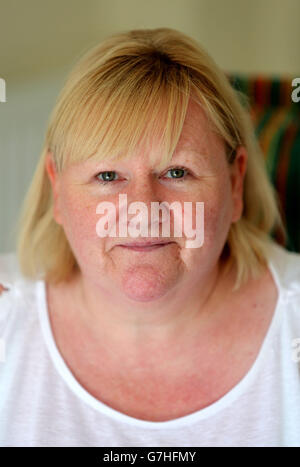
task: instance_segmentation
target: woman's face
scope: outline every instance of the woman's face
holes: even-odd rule
[[[216,268],[232,222],[236,222],[241,217],[242,207],[243,179],[246,168],[247,154],[243,147],[238,148],[236,161],[232,167],[228,166],[225,155],[225,147],[223,141],[210,129],[208,121],[202,109],[194,102],[190,101],[182,132],[171,162],[159,171],[156,164],[151,165],[148,152],[141,148],[129,158],[119,161],[106,160],[99,163],[92,159],[66,167],[60,174],[56,174],[50,153],[47,157],[46,166],[53,187],[55,203],[54,214],[56,221],[61,224],[64,230],[84,277],[105,294],[121,300],[126,297],[131,300],[147,302],[169,296],[176,291],[184,291],[197,284],[204,287],[207,279]],[[163,246],[140,250],[128,248],[128,244],[146,239],[144,234],[140,238],[126,237],[99,236],[96,230],[97,224],[102,215],[95,211],[100,202],[112,202],[116,208],[116,218],[117,224],[119,219],[119,194],[127,195],[127,206],[136,201],[143,202],[148,209],[149,221],[149,234],[148,240],[155,241],[158,237],[167,243]],[[182,237],[175,237],[173,232],[174,218],[171,211],[170,237],[163,237],[162,230],[156,238],[151,238],[151,202],[161,203],[164,201],[170,204],[177,200],[184,211],[184,202],[192,202],[193,209],[190,218],[193,228],[204,228],[204,242],[201,247],[195,248],[187,247],[186,241],[189,237],[185,233],[183,225]],[[204,203],[204,218],[196,216],[196,202]],[[157,162],[161,157],[160,148],[153,144],[151,151],[156,151]],[[136,215],[128,213],[128,224]]]

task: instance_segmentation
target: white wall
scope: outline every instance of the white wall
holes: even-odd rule
[[[238,72],[289,75],[293,77],[300,76],[300,0],[101,0],[25,0],[0,0],[1,27],[0,32],[0,77],[5,78],[7,86],[7,103],[0,103],[0,252],[14,249],[13,226],[39,156],[46,127],[47,119],[68,70],[83,51],[112,33],[131,28],[164,26],[176,28],[190,35],[199,41],[215,59],[224,70]]]
[[[39,73],[53,70],[72,62],[79,53],[111,33],[130,28],[167,26],[177,28],[199,40],[215,58],[222,67],[234,71],[270,73],[300,73],[300,29],[299,25],[300,11],[300,0],[99,0],[0,0],[0,75],[6,79],[27,76],[35,76]]]

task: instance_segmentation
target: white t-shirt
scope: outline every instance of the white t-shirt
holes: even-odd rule
[[[219,400],[205,408],[193,413],[173,420],[158,422],[136,419],[111,408],[95,398],[80,385],[68,368],[56,346],[50,326],[45,297],[45,285],[43,281],[30,281],[20,275],[15,253],[0,255],[0,282],[11,290],[0,295],[0,446],[43,446],[136,447],[140,446],[151,447],[252,446],[300,446],[300,255],[288,252],[278,245],[274,244],[269,262],[269,266],[279,292],[277,305],[269,328],[254,364],[238,384]]]

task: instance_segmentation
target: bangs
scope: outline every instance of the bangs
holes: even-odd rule
[[[61,122],[49,136],[52,145],[51,149],[55,157],[57,166],[61,171],[66,163],[80,162],[92,157],[98,161],[108,159],[121,159],[129,156],[141,146],[150,152],[153,161],[151,146],[158,144],[162,154],[159,167],[169,162],[178,142],[182,129],[190,96],[190,83],[188,71],[176,63],[171,62],[168,57],[156,53],[148,56],[124,57],[123,65],[119,56],[116,66],[108,63],[97,71],[91,71],[85,75],[69,89],[67,94],[62,99],[55,118]]]

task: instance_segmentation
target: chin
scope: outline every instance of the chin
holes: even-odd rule
[[[166,295],[174,283],[174,277],[170,277],[162,276],[157,269],[150,265],[138,265],[140,266],[135,266],[126,271],[122,279],[122,284],[121,286],[124,294],[130,299],[139,302],[150,302],[161,298]]]

